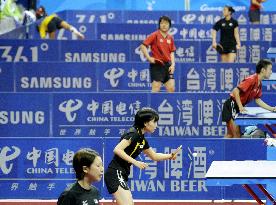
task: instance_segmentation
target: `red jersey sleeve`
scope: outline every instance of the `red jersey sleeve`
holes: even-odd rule
[[[248,78],[243,80],[237,87],[243,92],[251,91],[249,90],[252,89],[252,85],[253,87],[255,83],[255,79],[251,77]]]
[[[155,33],[151,33],[143,42],[143,46],[144,45],[147,47],[153,44],[156,39],[156,32],[153,32]]]

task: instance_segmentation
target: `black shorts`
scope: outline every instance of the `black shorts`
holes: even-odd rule
[[[227,99],[224,103],[222,113],[222,120],[223,122],[227,122],[231,120],[231,119],[235,119],[236,118],[238,113],[239,113],[239,109],[237,104],[236,101],[231,98]]]
[[[172,79],[174,79],[173,74],[172,75],[169,71],[169,67],[172,65],[169,63],[165,63],[165,65],[164,66],[159,64],[150,64],[150,70],[151,82],[155,81],[165,83],[169,80]]]
[[[220,54],[238,53],[237,52],[236,45],[235,44],[229,45],[221,43],[221,44],[223,48],[223,52]]]
[[[249,14],[249,21],[252,22],[260,22],[260,10],[259,9],[257,10],[250,10],[248,14]]]
[[[51,33],[57,30],[57,29],[61,29],[62,27],[61,28],[61,23],[63,20],[58,17],[53,17],[53,19],[48,23],[47,28],[47,32],[50,33]]]
[[[113,168],[108,167],[104,175],[104,179],[107,189],[109,193],[110,194],[111,194],[115,193],[118,189],[119,186],[126,190],[129,190],[128,183],[127,185],[128,180],[128,176],[121,171]]]

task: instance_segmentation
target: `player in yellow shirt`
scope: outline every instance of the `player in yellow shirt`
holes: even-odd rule
[[[75,27],[69,24],[65,21],[60,18],[57,14],[53,14],[48,16],[44,7],[42,6],[40,6],[36,11],[36,17],[37,19],[44,18],[41,22],[42,23],[38,26],[38,30],[42,39],[46,38],[48,32],[50,40],[51,39],[55,39],[55,34],[56,30],[64,28],[64,29],[68,30],[77,35],[79,39],[83,39],[85,38],[83,34],[78,31]]]

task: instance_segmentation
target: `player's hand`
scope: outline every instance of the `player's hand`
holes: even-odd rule
[[[248,112],[245,108],[246,107],[241,106],[243,107],[239,107],[239,109],[240,113],[245,114],[249,113]]]
[[[172,64],[169,68],[169,73],[172,74],[173,74],[175,70],[175,66],[173,65]]]
[[[237,50],[240,50],[241,46],[240,44],[237,44],[236,47]]]
[[[272,112],[276,112],[276,106],[271,108],[274,108],[270,111]]]
[[[213,43],[212,44],[212,48],[216,49],[217,45],[217,43],[215,42]]]
[[[148,60],[151,64],[155,64],[155,59],[152,57],[151,56]]]
[[[182,145],[180,145],[175,151],[171,153],[171,157],[170,158],[171,160],[175,160],[177,156],[177,153],[182,149]]]
[[[146,169],[144,168],[148,167],[148,164],[140,161],[137,161],[133,164],[136,166],[141,169]]]

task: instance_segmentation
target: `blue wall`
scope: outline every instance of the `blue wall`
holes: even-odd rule
[[[188,0],[173,0],[175,1],[167,0],[106,0],[83,0],[76,3],[72,0],[54,1],[42,0],[38,0],[38,4],[44,5],[47,9],[49,13],[59,11],[71,9],[98,10],[206,10],[206,8],[212,9],[214,8],[223,7],[224,5],[228,5],[235,6],[237,10],[247,10],[249,5],[249,0],[244,1],[234,0],[213,0],[207,1],[200,0],[196,1]],[[265,10],[275,11],[276,9],[274,1],[267,1],[264,5]]]

